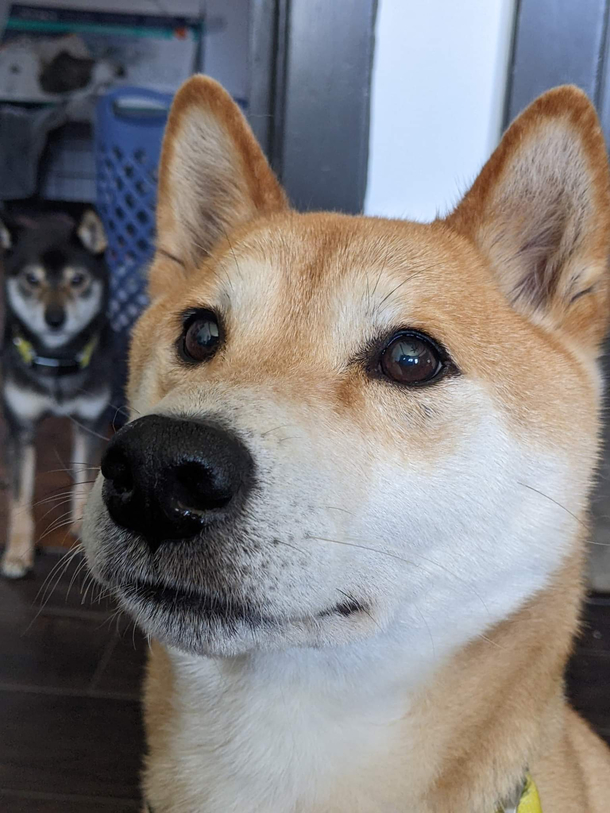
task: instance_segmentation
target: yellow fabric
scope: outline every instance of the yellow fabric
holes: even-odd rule
[[[79,364],[82,370],[89,365],[94,350],[97,344],[97,337],[94,337],[85,347],[82,352],[79,359]]]
[[[517,813],[542,813],[541,805],[538,792],[535,784],[531,777],[528,775],[523,793],[519,804],[517,808]]]
[[[33,345],[22,337],[15,337],[13,341],[23,361],[27,364],[31,364],[35,355]]]
[[[521,796],[517,807],[500,807],[495,813],[542,813],[542,809],[538,792],[532,777],[528,774],[525,779]]]

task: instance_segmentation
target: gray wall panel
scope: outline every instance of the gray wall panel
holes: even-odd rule
[[[566,83],[574,83],[584,89],[593,99],[597,99],[600,69],[600,55],[604,44],[606,23],[606,0],[520,0],[517,14],[512,74],[507,107],[507,123],[538,95],[553,86]]]
[[[361,211],[364,199],[368,153],[370,84],[376,7],[376,0],[343,0],[337,3],[326,0],[290,0],[288,14],[281,156],[281,178],[293,203],[300,209],[330,209],[352,212]]]
[[[254,133],[267,155],[271,153],[272,115],[274,105],[277,35],[276,17],[277,13],[275,0],[250,0],[249,39],[250,84],[248,104],[248,118]]]

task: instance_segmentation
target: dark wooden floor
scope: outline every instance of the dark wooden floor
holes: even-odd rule
[[[65,572],[53,571],[62,557],[48,553],[38,556],[35,577],[18,582],[0,581],[0,812],[7,813],[126,813],[140,810],[138,780],[142,750],[139,693],[146,643],[127,621],[116,618],[110,603],[92,601],[96,592],[92,587],[84,601],[81,593],[82,575],[75,575],[81,560],[75,560]],[[47,586],[39,595],[46,578]]]
[[[140,634],[125,621],[115,618],[110,604],[93,602],[93,587],[83,600],[77,560],[64,572],[53,571],[61,557],[47,553],[37,559],[35,578],[19,582],[0,581],[0,812],[5,813],[124,813],[138,810],[138,777],[143,747],[138,697],[146,645]],[[569,672],[569,688],[575,704],[610,743],[610,597],[595,597],[586,606],[586,627]],[[46,579],[48,587],[39,592]]]

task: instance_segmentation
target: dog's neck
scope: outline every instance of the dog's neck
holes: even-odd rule
[[[575,555],[554,578],[554,583],[511,617],[441,662],[413,663],[408,652],[398,652],[391,635],[385,641],[333,650],[293,650],[274,654],[264,653],[223,660],[203,659],[154,648],[155,671],[167,683],[148,686],[161,705],[167,691],[173,708],[173,748],[179,760],[187,753],[201,753],[201,786],[176,788],[186,799],[197,795],[199,809],[212,813],[233,807],[246,811],[264,809],[270,813],[338,811],[386,811],[494,813],[500,799],[510,796],[528,768],[535,771],[537,745],[553,737],[562,695],[562,673],[577,619],[580,591],[575,575],[580,565]],[[152,739],[159,737],[156,721],[148,721]]]
[[[6,336],[6,341],[11,341],[16,337],[22,337],[31,345],[36,355],[50,358],[65,359],[73,358],[85,347],[89,344],[94,337],[99,337],[104,328],[105,318],[103,314],[97,315],[84,327],[76,334],[57,346],[48,347],[41,338],[26,325],[12,310],[8,309],[7,313]]]

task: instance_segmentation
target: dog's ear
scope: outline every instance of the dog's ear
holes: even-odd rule
[[[559,331],[585,350],[596,351],[604,335],[610,310],[609,299],[610,197],[608,164],[603,135],[593,106],[584,93],[571,85],[548,91],[531,104],[513,123],[472,187],[447,221],[454,228],[474,241],[490,261],[500,287],[519,312],[537,323]]]
[[[104,228],[100,218],[92,209],[86,209],[76,230],[77,235],[84,247],[93,254],[101,254],[107,249],[107,240]]]
[[[167,255],[176,258],[187,270],[196,268],[204,257],[237,226],[258,216],[280,210],[287,206],[285,196],[244,117],[227,92],[215,80],[202,76],[194,76],[183,85],[176,95],[170,113],[164,137],[160,167],[157,210],[157,240],[159,252],[150,272],[150,285],[152,294],[163,289],[176,269],[168,266]]]
[[[13,236],[8,226],[0,219],[0,254],[10,250],[13,246]]]

